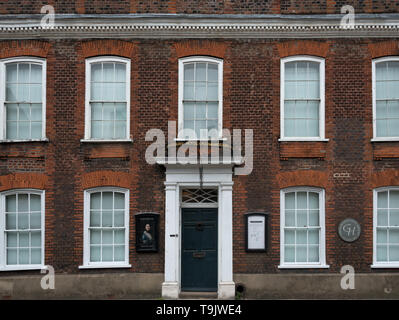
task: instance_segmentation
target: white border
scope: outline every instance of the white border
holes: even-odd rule
[[[130,100],[131,78],[131,60],[128,58],[113,56],[96,56],[98,57],[87,58],[85,61],[85,72],[86,76],[85,87],[85,130],[84,139],[81,139],[81,142],[112,142],[127,141],[131,141],[130,132]],[[126,66],[126,101],[127,113],[126,115],[127,121],[125,138],[121,139],[95,139],[91,138],[91,123],[90,100],[90,92],[91,88],[90,84],[91,80],[91,63],[99,63],[101,62],[105,62],[124,63]]]
[[[2,85],[0,92],[0,142],[16,142],[39,141],[49,141],[46,137],[46,89],[47,85],[46,80],[46,59],[29,56],[22,56],[18,57],[8,58],[0,60],[0,82]],[[5,78],[6,80],[6,64],[13,63],[17,63],[15,62],[22,63],[24,62],[38,64],[42,66],[42,130],[41,139],[6,139],[6,114],[5,107],[6,85]]]
[[[129,190],[127,189],[116,187],[98,187],[84,190],[84,216],[83,249],[83,265],[78,267],[80,269],[108,268],[128,268],[132,266],[129,263]],[[90,244],[89,233],[88,229],[90,224],[90,194],[98,192],[108,192],[106,191],[124,193],[125,197],[125,261],[109,262],[90,262]]]
[[[296,55],[283,58],[281,58],[280,63],[280,137],[279,141],[328,141],[328,139],[325,139],[325,59],[320,57],[305,55]],[[294,61],[309,61],[319,63],[320,94],[319,121],[319,137],[285,137],[284,132],[284,121],[285,79],[285,63]]]
[[[218,98],[219,102],[218,111],[218,136],[217,140],[222,140],[223,114],[223,59],[211,57],[212,56],[188,56],[190,57],[180,58],[178,64],[178,126],[178,138],[175,140],[187,141],[216,140],[211,138],[207,139],[201,139],[198,136],[197,139],[186,139],[182,137],[184,126],[183,97],[184,89],[184,64],[188,63],[197,62],[205,62],[216,63],[218,66]]]
[[[325,193],[324,189],[320,188],[310,187],[291,187],[280,190],[280,264],[278,267],[279,269],[290,268],[294,269],[297,268],[329,268],[329,265],[326,264],[326,250],[325,227]],[[285,194],[292,192],[298,192],[299,191],[315,192],[319,194],[319,221],[320,225],[319,248],[319,263],[288,263],[284,261],[284,242],[285,244],[284,236],[285,214]]]
[[[377,222],[378,196],[378,192],[381,192],[393,190],[399,190],[399,186],[389,186],[385,187],[380,187],[373,190],[373,263],[370,268],[399,268],[399,261],[395,262],[377,262]]]
[[[45,267],[44,262],[45,252],[45,191],[37,189],[11,189],[13,190],[8,190],[0,194],[1,199],[0,208],[0,248],[1,252],[0,257],[0,271],[8,271],[29,270],[33,270],[44,269]],[[27,193],[40,195],[41,199],[41,260],[41,264],[15,265],[6,265],[6,255],[5,232],[5,226],[6,222],[5,213],[5,198],[7,195],[20,194],[25,194]]]
[[[372,60],[372,99],[373,127],[373,138],[370,140],[373,142],[395,141],[399,141],[399,136],[397,137],[377,137],[376,134],[377,133],[376,126],[376,64],[383,62],[394,61],[399,61],[399,56],[386,56],[388,57],[377,58]]]

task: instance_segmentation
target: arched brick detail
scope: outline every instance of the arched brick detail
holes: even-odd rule
[[[380,187],[393,186],[399,186],[399,170],[387,170],[385,171],[372,173],[371,178],[371,185],[373,189],[376,188]]]
[[[326,57],[328,53],[330,45],[328,42],[323,42],[308,40],[293,40],[288,42],[277,43],[277,47],[279,54],[281,58],[290,56],[299,55],[309,55],[322,57]]]
[[[104,171],[97,171],[84,174],[82,178],[82,187],[84,190],[87,189],[106,186],[111,186],[125,188],[130,189],[130,179],[129,174],[124,172]]]
[[[204,55],[216,57],[220,58],[224,58],[228,44],[225,42],[220,42],[205,40],[191,40],[187,41],[179,42],[174,44],[175,51],[178,58],[195,55]]]
[[[369,51],[372,58],[372,59],[380,57],[389,56],[399,55],[399,41],[391,40],[389,41],[377,42],[368,44]]]
[[[328,176],[326,172],[317,171],[313,170],[299,170],[301,171],[285,172],[277,174],[277,179],[280,189],[291,187],[300,186],[309,186],[326,188],[328,180]]]
[[[51,45],[49,42],[34,40],[20,40],[16,41],[0,41],[0,58],[5,58],[21,56],[28,56],[47,57]]]
[[[8,175],[0,176],[0,191],[4,191],[14,189],[37,189],[46,190],[47,178],[46,174],[36,173],[14,173]]]
[[[135,52],[136,48],[135,43],[118,40],[111,40],[103,39],[101,40],[96,40],[84,42],[81,43],[83,57],[87,58],[88,57],[98,56],[105,55],[113,55],[120,56],[128,58],[132,58]]]

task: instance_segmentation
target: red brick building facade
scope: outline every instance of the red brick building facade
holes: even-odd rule
[[[114,277],[121,274],[154,277],[153,292],[119,290],[117,281],[104,295],[145,295],[160,296],[165,269],[165,239],[169,236],[166,232],[165,165],[146,163],[145,152],[151,142],[145,141],[146,131],[156,128],[168,132],[168,121],[179,121],[179,59],[192,56],[214,57],[223,60],[223,129],[253,129],[253,171],[248,175],[232,175],[232,257],[233,285],[243,284],[249,297],[296,297],[295,292],[286,292],[283,284],[299,284],[298,295],[337,297],[355,295],[365,297],[384,296],[384,288],[390,286],[398,297],[397,266],[373,269],[374,231],[373,191],[381,187],[399,187],[399,141],[373,141],[373,60],[385,57],[399,57],[398,23],[399,5],[398,1],[283,1],[167,1],[149,2],[127,1],[77,1],[6,1],[0,5],[2,35],[0,43],[0,60],[18,57],[40,57],[46,61],[45,136],[41,141],[5,141],[0,144],[0,192],[32,189],[45,191],[44,238],[44,265],[54,266],[56,277],[93,276]],[[130,59],[130,141],[85,142],[86,59],[100,56],[113,56]],[[281,59],[295,56],[321,57],[325,65],[325,141],[281,141]],[[303,186],[323,189],[325,198],[325,268],[279,268],[281,261],[280,191],[286,188]],[[114,187],[128,190],[128,259],[129,267],[120,268],[82,269],[84,253],[84,190],[102,187]],[[144,212],[159,212],[159,252],[149,253],[136,252],[135,215]],[[245,214],[252,212],[268,213],[267,252],[246,252]],[[361,226],[360,238],[354,242],[344,242],[336,231],[344,218],[354,218]],[[54,30],[29,29],[28,19],[39,25],[41,7],[47,4],[53,5],[56,13]],[[361,274],[357,291],[339,289],[340,271],[343,265],[352,265],[357,275]],[[339,29],[342,5],[353,5],[360,26],[356,29]],[[24,276],[38,276],[38,270],[5,270],[0,277],[16,283]],[[111,19],[100,14],[114,15],[120,25],[110,29],[90,28],[97,25],[108,25]],[[205,29],[179,28],[180,24],[203,24]],[[160,27],[137,28],[130,25],[173,25],[175,29]],[[9,291],[2,296],[25,297],[24,292]],[[60,296],[71,294],[61,288],[54,291]],[[134,288],[141,278],[128,278]],[[331,275],[325,283],[317,275]],[[224,22],[234,28],[218,29]],[[32,280],[38,291],[40,296],[39,280]],[[289,28],[304,23],[304,29]],[[316,278],[307,281],[305,276],[311,274]],[[276,26],[274,31],[261,24]],[[311,285],[313,292],[302,288]],[[259,26],[247,28],[252,22]],[[0,254],[5,255],[5,243]],[[83,289],[81,296],[89,296]]]

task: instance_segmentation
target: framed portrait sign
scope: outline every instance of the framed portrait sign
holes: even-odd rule
[[[268,214],[264,213],[258,213],[247,213],[245,216],[246,240],[246,252],[267,252],[267,232],[268,218]]]
[[[159,213],[140,213],[135,215],[136,231],[136,252],[158,252],[159,228]]]

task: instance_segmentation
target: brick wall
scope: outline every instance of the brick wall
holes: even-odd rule
[[[40,1],[32,0],[0,0],[0,14],[26,14],[39,13],[42,6],[49,4],[54,6],[56,13],[101,14],[153,13],[217,14],[311,14],[340,13],[341,7],[345,5],[352,5],[357,13],[390,13],[399,12],[399,2],[395,0],[265,0],[261,1],[253,0],[227,0],[223,1],[215,0],[202,0],[198,1],[178,0],[141,1],[135,0],[110,1],[104,0],[73,0],[75,1],[61,0]]]
[[[144,141],[146,131],[152,128],[167,130],[167,120],[177,120],[177,62],[179,57],[195,54],[211,55],[224,59],[224,128],[254,129],[254,169],[250,176],[234,176],[233,201],[234,273],[289,272],[277,269],[280,259],[280,189],[291,186],[308,185],[324,188],[326,192],[326,219],[327,261],[331,268],[320,272],[337,272],[343,264],[352,264],[358,272],[369,272],[372,261],[372,188],[399,184],[399,162],[395,156],[396,143],[371,144],[372,132],[371,62],[374,57],[399,54],[398,41],[384,40],[275,41],[254,39],[221,41],[198,40],[170,41],[147,40],[125,41],[108,40],[84,41],[0,41],[0,58],[22,55],[42,56],[47,59],[47,142],[17,143],[0,144],[0,191],[16,188],[37,188],[46,190],[46,263],[54,266],[57,272],[97,272],[88,270],[79,271],[78,266],[82,264],[83,246],[83,189],[107,185],[129,188],[130,192],[130,257],[131,269],[115,269],[107,272],[162,272],[164,261],[164,231],[161,227],[159,253],[136,253],[134,214],[147,211],[161,213],[160,225],[164,226],[164,169],[157,165],[148,165],[144,159],[145,150],[150,143]],[[84,59],[97,54],[120,55],[131,59],[131,129],[132,143],[106,144],[92,144],[79,142],[84,134]],[[329,142],[301,143],[278,142],[280,135],[280,57],[298,54],[316,55],[326,58],[326,136]],[[244,214],[251,211],[264,211],[270,214],[269,248],[267,253],[245,253]],[[361,223],[363,231],[359,240],[351,244],[341,241],[337,234],[337,225],[345,217],[355,218]]]

